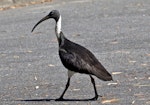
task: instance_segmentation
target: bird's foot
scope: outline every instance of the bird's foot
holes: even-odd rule
[[[90,99],[91,100],[95,101],[99,98],[97,97],[101,97],[103,96],[96,95],[96,96]]]
[[[62,97],[59,98],[54,101],[61,101],[66,100]]]

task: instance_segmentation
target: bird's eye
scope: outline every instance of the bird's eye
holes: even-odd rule
[[[55,13],[53,11],[49,14],[53,15]]]

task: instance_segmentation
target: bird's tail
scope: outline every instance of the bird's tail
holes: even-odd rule
[[[112,80],[113,82],[113,78],[111,74],[104,69],[105,70],[100,70],[94,73],[95,76],[104,81],[111,81]]]

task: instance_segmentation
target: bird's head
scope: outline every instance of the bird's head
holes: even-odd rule
[[[55,19],[56,23],[57,22],[60,16],[60,14],[58,10],[52,10],[49,14],[40,20],[33,28],[31,32],[33,32],[37,25],[46,20],[51,18]]]

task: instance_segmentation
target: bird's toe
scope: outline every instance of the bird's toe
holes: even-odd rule
[[[55,100],[56,101],[63,101],[64,99],[65,98],[61,97]]]
[[[97,100],[99,96],[98,95],[90,99],[91,100],[95,101],[96,100]]]

